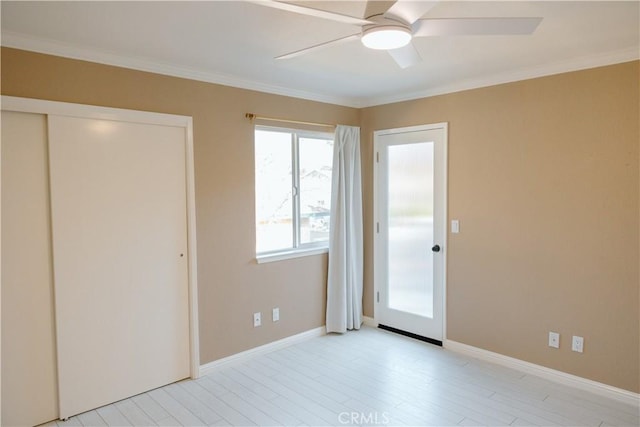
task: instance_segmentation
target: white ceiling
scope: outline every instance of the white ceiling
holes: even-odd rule
[[[634,60],[640,58],[640,1],[495,1],[441,1],[426,16],[430,18],[474,17],[542,17],[543,21],[532,36],[471,36],[419,38],[413,41],[424,62],[406,69],[400,69],[386,52],[369,50],[356,40],[287,60],[273,60],[275,56],[358,32],[358,27],[239,1],[192,1],[170,2],[135,1],[119,2],[15,2],[3,0],[1,4],[1,25],[2,45],[234,86],[357,107],[381,104],[568,71]],[[297,3],[364,18],[366,3],[359,1],[316,1]]]

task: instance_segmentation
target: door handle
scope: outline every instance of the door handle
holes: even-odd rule
[[[441,249],[439,245],[438,246],[437,244],[433,246],[432,249],[433,252],[440,252]]]

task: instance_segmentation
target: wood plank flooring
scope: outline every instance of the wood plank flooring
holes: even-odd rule
[[[639,408],[555,383],[533,376],[447,351],[435,346],[384,331],[365,327],[359,331],[320,337],[244,361],[221,367],[214,372],[197,380],[185,380],[71,418],[67,421],[50,422],[47,426],[350,426],[358,425],[467,426],[636,426],[640,425]]]

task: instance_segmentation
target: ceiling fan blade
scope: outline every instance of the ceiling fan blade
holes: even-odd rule
[[[531,18],[462,18],[440,19],[423,19],[416,22],[413,26],[413,37],[442,36],[479,35],[524,35],[531,34],[535,31],[542,20],[539,16]]]
[[[384,14],[385,17],[398,19],[407,23],[408,24],[412,24],[422,17],[438,3],[438,1],[427,1],[405,0],[397,0]]]
[[[353,40],[359,39],[362,35],[359,33],[357,33],[337,39],[326,42],[302,49],[289,53],[275,57],[276,60],[289,59],[305,54],[315,51],[323,49],[327,47],[336,45]]]
[[[367,18],[374,16],[381,15],[385,15],[383,14],[395,4],[395,0],[371,0],[367,1],[366,0],[364,13],[361,15]]]
[[[422,59],[415,47],[411,42],[402,48],[387,50],[390,55],[400,67],[404,69],[414,65],[422,61]]]
[[[330,20],[332,21],[361,26],[362,25],[371,24],[371,22],[366,20],[332,12],[322,10],[274,0],[246,0],[244,1],[262,6],[283,10],[304,15]]]

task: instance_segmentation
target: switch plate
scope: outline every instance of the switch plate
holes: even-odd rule
[[[555,332],[549,332],[548,342],[548,346],[551,347],[555,348],[559,348],[560,338],[560,334]]]
[[[279,308],[277,307],[272,309],[272,318],[273,322],[275,322],[279,321]]]
[[[454,219],[454,220],[451,221],[451,233],[459,233],[459,220]]]
[[[253,325],[254,327],[258,327],[261,326],[261,313],[259,312],[253,314]]]
[[[579,336],[573,336],[572,339],[572,351],[576,352],[583,353],[584,343],[584,338]]]

